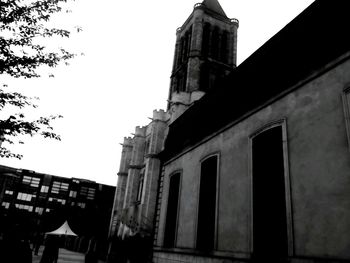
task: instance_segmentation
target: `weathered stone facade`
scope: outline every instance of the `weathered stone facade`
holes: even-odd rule
[[[305,81],[297,90],[247,115],[239,123],[233,123],[218,134],[214,134],[199,144],[186,150],[164,164],[164,178],[162,199],[160,205],[160,215],[154,262],[173,262],[177,260],[181,262],[233,262],[250,259],[253,249],[252,175],[251,136],[261,129],[265,130],[276,125],[282,125],[284,130],[286,170],[285,175],[289,250],[288,256],[297,260],[308,258],[313,262],[319,258],[329,259],[350,259],[350,239],[346,233],[350,233],[349,173],[350,169],[349,146],[347,139],[342,98],[343,90],[350,82],[350,60],[347,60],[314,79]],[[202,159],[214,153],[219,154],[219,177],[217,187],[217,213],[215,247],[208,258],[204,258],[196,249],[196,231],[201,164]],[[167,249],[167,254],[162,249],[165,230],[169,180],[174,171],[181,171],[181,181],[176,236],[175,249]],[[267,148],[265,154],[270,154]],[[199,253],[199,260],[195,255]],[[266,243],[270,238],[266,237]]]
[[[237,19],[228,19],[221,7],[216,1],[205,1],[201,4],[196,4],[192,13],[183,26],[177,29],[177,36],[173,68],[169,93],[169,102],[167,112],[161,110],[153,112],[152,121],[145,127],[136,127],[133,138],[124,138],[122,154],[118,176],[117,192],[115,198],[113,218],[111,228],[111,236],[123,231],[124,227],[130,228],[134,232],[152,233],[158,190],[158,184],[161,164],[158,154],[162,151],[169,125],[179,117],[190,106],[214,86],[214,82],[227,75],[233,70],[236,65],[237,33],[238,23]],[[204,82],[202,78],[210,78],[211,86],[202,87]]]

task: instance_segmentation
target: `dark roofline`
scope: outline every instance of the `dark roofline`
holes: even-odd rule
[[[15,173],[19,171],[17,170],[22,170],[17,168],[16,168],[3,165],[0,165],[0,173],[12,172]]]
[[[318,0],[313,3],[285,27],[268,41],[235,69],[229,77],[221,82],[217,88],[208,93],[199,101],[191,107],[174,122],[170,125],[168,136],[165,143],[165,150],[161,154],[162,159],[166,161],[193,145],[243,116],[248,112],[257,108],[278,95],[286,92],[289,88],[323,68],[327,64],[336,59],[350,50],[350,43],[347,34],[350,23],[348,19],[349,1],[336,1]]]

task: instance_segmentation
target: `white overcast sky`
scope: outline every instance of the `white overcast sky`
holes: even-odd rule
[[[121,151],[121,146],[124,136],[131,136],[136,126],[147,125],[154,109],[165,109],[174,52],[176,28],[182,25],[192,11],[196,0],[136,0],[132,1],[112,0],[77,0],[70,4],[73,13],[60,15],[54,24],[69,26],[80,25],[84,31],[74,35],[67,41],[62,42],[62,46],[86,54],[72,60],[69,66],[61,66],[50,70],[55,76],[54,78],[44,77],[38,79],[20,80],[2,78],[1,82],[6,81],[10,88],[16,88],[28,95],[40,97],[38,112],[42,115],[60,114],[65,117],[54,122],[55,131],[61,135],[62,142],[38,138],[27,138],[24,145],[17,146],[15,150],[24,155],[23,160],[11,159],[0,159],[1,164],[59,176],[84,178],[111,185],[116,185]],[[238,65],[314,1],[312,0],[219,0],[228,17],[239,19],[238,40]]]

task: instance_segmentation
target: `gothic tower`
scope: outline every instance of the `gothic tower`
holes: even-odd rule
[[[176,36],[177,34],[174,59],[170,85],[168,109],[171,115],[171,121],[175,120],[184,111],[195,101],[199,99],[206,92],[214,87],[216,82],[221,78],[229,74],[236,65],[237,39],[238,20],[228,18],[217,0],[206,0],[195,5],[192,13],[182,26],[177,29]]]

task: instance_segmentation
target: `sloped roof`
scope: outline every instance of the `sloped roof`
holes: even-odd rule
[[[204,5],[209,9],[216,13],[217,13],[225,17],[227,17],[223,9],[220,4],[217,0],[205,0],[201,3]]]
[[[337,1],[317,0],[235,69],[230,76],[215,88],[210,91],[186,111],[169,126],[169,132],[165,142],[164,151],[159,155],[164,161],[168,160],[229,124],[240,119],[245,115],[277,96],[287,91],[292,87],[312,74],[321,70],[324,66],[350,51],[350,40],[348,36],[348,30],[350,26],[350,20],[348,16],[350,1]]]
[[[71,229],[67,221],[65,221],[59,228],[53,231],[49,232],[45,233],[47,234],[54,235],[66,235],[77,236]]]

